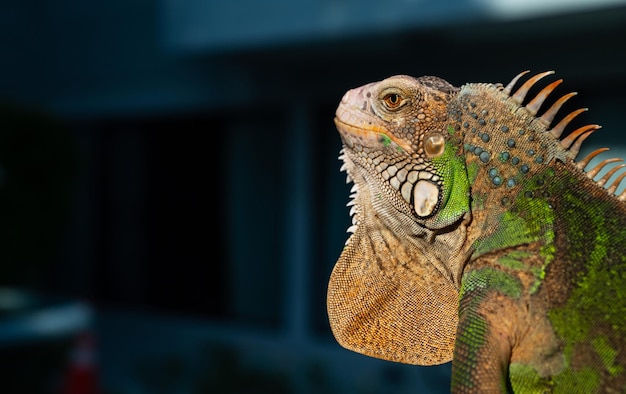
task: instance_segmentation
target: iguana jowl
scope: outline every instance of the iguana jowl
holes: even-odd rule
[[[588,125],[560,137],[567,124],[585,109],[574,111],[552,126],[559,109],[575,93],[565,94],[539,115],[538,111],[561,80],[549,84],[532,99],[525,98],[531,86],[552,72],[539,73],[515,89],[523,72],[507,85],[474,83],[457,88],[437,77],[396,76],[346,92],[336,112],[335,122],[343,143],[343,168],[354,185],[349,205],[353,223],[351,234],[331,274],[327,297],[329,320],[336,339],[344,347],[374,357],[403,363],[430,365],[452,361],[452,392],[625,392],[626,386],[626,191],[615,194],[626,173],[616,172],[625,165],[617,165],[599,180],[597,172],[618,159],[603,160],[597,167],[584,171],[592,158],[607,149],[598,149],[579,161],[574,161],[583,140],[600,126]]]

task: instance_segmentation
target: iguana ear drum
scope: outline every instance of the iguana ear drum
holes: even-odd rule
[[[413,201],[415,213],[420,217],[426,217],[432,214],[436,207],[439,199],[439,189],[437,185],[425,180],[421,180],[415,184],[413,191]]]
[[[438,157],[442,155],[445,149],[445,139],[442,134],[438,133],[434,133],[425,138],[423,145],[425,153],[431,158]]]

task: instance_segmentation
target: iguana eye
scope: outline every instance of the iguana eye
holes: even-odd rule
[[[399,94],[393,93],[389,93],[383,97],[383,101],[387,108],[391,109],[395,109],[399,107],[402,103],[403,102],[402,98]]]
[[[445,148],[445,139],[442,134],[437,133],[433,133],[427,137],[424,141],[423,146],[424,146],[424,150],[428,156],[432,158],[440,156],[444,152]]]

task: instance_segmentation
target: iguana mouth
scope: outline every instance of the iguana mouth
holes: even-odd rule
[[[356,144],[366,147],[378,148],[382,145],[384,147],[395,145],[399,150],[403,150],[410,153],[412,150],[411,146],[395,137],[383,126],[374,124],[360,125],[354,125],[344,122],[338,116],[334,118],[335,124],[341,135],[343,140],[350,149]]]

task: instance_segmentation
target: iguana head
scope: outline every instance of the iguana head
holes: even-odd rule
[[[391,208],[407,217],[401,221],[415,221],[426,231],[442,229],[456,222],[469,212],[469,201],[467,175],[460,154],[458,141],[451,141],[454,137],[448,126],[448,104],[455,97],[459,90],[440,78],[426,76],[418,78],[400,75],[350,90],[345,94],[336,112],[335,122],[343,141],[347,172],[357,185],[364,184]],[[389,211],[389,217],[396,213]]]

